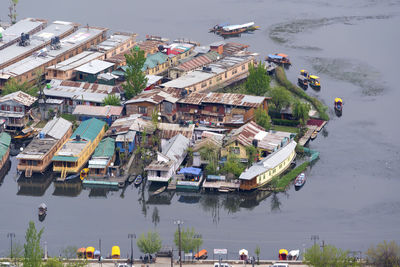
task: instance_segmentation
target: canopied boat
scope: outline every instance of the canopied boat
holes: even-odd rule
[[[296,178],[294,182],[295,189],[296,191],[300,189],[305,183],[306,181],[306,177],[304,173],[300,173],[302,174],[299,174]]]
[[[309,78],[309,85],[313,88],[319,90],[321,88],[320,77],[319,77],[315,75],[310,75]]]
[[[309,81],[308,80],[305,76],[300,75],[299,77],[298,75],[298,84],[301,88],[306,89],[308,88]]]
[[[287,260],[288,252],[286,249],[280,249],[279,252],[279,260]]]
[[[341,98],[335,98],[334,102],[334,106],[335,112],[341,114],[342,112],[343,106],[343,102]]]
[[[248,23],[236,25],[230,25],[224,26],[217,31],[216,32],[220,34],[222,36],[239,35],[240,34],[247,31],[253,31],[259,28],[259,27],[254,25],[254,22],[250,22]]]
[[[287,54],[279,53],[275,53],[277,54],[269,54],[266,59],[266,61],[275,63],[279,65],[283,65],[290,66],[291,64],[290,60],[289,59]]]

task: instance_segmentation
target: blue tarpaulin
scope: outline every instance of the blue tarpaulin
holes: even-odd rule
[[[272,59],[282,59],[282,56],[275,55],[269,54],[268,57]]]
[[[190,167],[185,167],[187,168],[183,168],[177,173],[182,174],[190,174],[195,176],[199,176],[201,174],[201,170],[200,168]]]

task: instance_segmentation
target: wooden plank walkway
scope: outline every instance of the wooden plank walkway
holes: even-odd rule
[[[313,125],[308,125],[307,127],[308,129],[306,133],[304,135],[299,141],[298,144],[302,146],[303,146],[310,140],[311,136],[313,133],[318,127]]]
[[[214,182],[204,181],[203,186],[204,189],[215,189],[217,190],[221,188],[227,189],[231,189],[238,190],[240,186],[240,183],[229,182],[223,181],[218,181]]]

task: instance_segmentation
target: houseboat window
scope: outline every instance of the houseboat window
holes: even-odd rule
[[[202,89],[203,88],[207,86],[207,83],[205,82],[201,84]]]
[[[156,177],[157,175],[157,177],[161,177],[161,171],[158,170],[157,173]]]
[[[139,113],[144,114],[148,113],[147,112],[147,108],[145,107],[138,106],[140,107],[138,107]]]
[[[3,105],[1,105],[1,110],[5,110],[5,106]]]
[[[6,108],[7,106],[7,111],[10,111],[10,106],[7,105]]]
[[[218,119],[219,122],[222,122],[223,120],[222,116],[221,118],[220,116]]]

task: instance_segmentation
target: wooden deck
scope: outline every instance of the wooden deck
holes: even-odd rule
[[[204,189],[214,190],[225,189],[239,190],[240,186],[240,183],[229,182],[223,181],[218,181],[212,182],[208,181],[204,181],[203,186]]]
[[[318,127],[313,125],[307,125],[308,130],[307,131],[304,135],[299,141],[298,144],[302,146],[303,146],[310,140],[311,136],[313,133]]]

